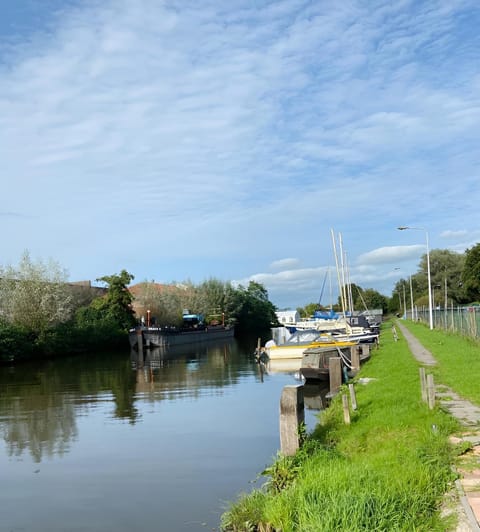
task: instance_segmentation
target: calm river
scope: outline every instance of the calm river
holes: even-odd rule
[[[127,532],[148,530],[167,532],[218,530],[221,515],[229,501],[235,500],[238,494],[260,486],[265,479],[256,480],[259,472],[272,461],[279,447],[279,402],[282,389],[286,384],[299,384],[294,370],[260,372],[252,356],[254,345],[243,347],[235,340],[214,345],[182,348],[179,352],[150,352],[142,365],[131,352],[82,356],[33,364],[24,364],[12,368],[0,367],[0,508],[0,530],[11,532]],[[306,395],[306,421],[308,430],[314,427],[319,402],[317,392],[325,392],[316,387]]]

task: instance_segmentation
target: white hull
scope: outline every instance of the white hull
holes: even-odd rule
[[[304,351],[307,349],[321,347],[333,347],[337,346],[342,347],[348,347],[356,344],[359,342],[347,340],[349,341],[340,341],[336,342],[326,341],[311,342],[307,343],[302,343],[295,345],[288,344],[270,346],[265,349],[268,356],[271,360],[288,359],[302,359]]]

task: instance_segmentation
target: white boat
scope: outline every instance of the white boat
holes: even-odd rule
[[[270,360],[280,359],[293,359],[297,358],[301,359],[305,350],[309,348],[334,346],[345,347],[355,345],[359,342],[355,340],[337,340],[332,335],[320,332],[311,328],[310,330],[299,330],[293,333],[286,342],[277,345],[272,339],[265,344],[265,352]]]

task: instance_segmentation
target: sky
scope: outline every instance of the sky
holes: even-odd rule
[[[53,260],[67,270],[70,281],[91,280],[126,269],[139,281],[200,283],[211,278],[247,286],[251,279],[264,285],[272,302],[281,310],[313,303],[331,304],[325,283],[327,270],[336,291],[336,262],[343,258],[352,282],[391,297],[395,282],[416,272],[427,247],[462,252],[480,241],[480,5],[477,0],[422,1],[304,0],[2,0],[0,23],[0,183],[3,193],[0,205],[1,265],[16,265],[26,250],[34,260]],[[416,229],[398,231],[400,225]]]

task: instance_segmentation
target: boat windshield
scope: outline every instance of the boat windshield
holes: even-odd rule
[[[288,344],[294,343],[298,343],[311,342],[315,341],[319,338],[320,334],[317,330],[298,330],[292,334],[288,340]]]

